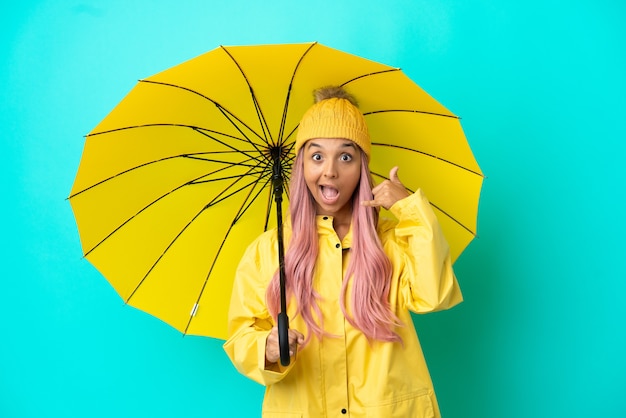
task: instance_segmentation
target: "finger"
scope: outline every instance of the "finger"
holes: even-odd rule
[[[275,340],[279,339],[278,338],[278,332],[277,327],[273,327],[268,336],[268,339]]]
[[[363,206],[370,207],[380,207],[381,205],[378,201],[374,200],[368,200],[366,201],[361,201],[361,205]]]
[[[299,340],[299,339],[304,338],[304,334],[303,336],[302,333],[296,329],[293,329],[293,328],[289,330],[290,333]]]
[[[277,329],[275,326],[270,332],[266,340],[266,350],[265,354],[266,358],[269,363],[276,363],[279,357],[278,340]]]
[[[389,177],[392,182],[401,184],[401,182],[398,176],[399,166],[394,166],[390,171]]]
[[[293,329],[289,329],[288,335],[289,347],[289,355],[292,356],[297,352],[298,346],[300,344],[304,341],[304,336],[298,331]]]
[[[296,353],[298,349],[298,345],[296,340],[292,341],[290,341],[289,346],[289,355],[292,356]]]
[[[292,329],[293,332],[296,336],[298,340],[299,341],[304,340],[304,335],[300,332],[294,329]]]
[[[289,340],[290,347],[296,347],[304,342],[304,335],[297,331],[293,331],[293,333],[290,329]]]

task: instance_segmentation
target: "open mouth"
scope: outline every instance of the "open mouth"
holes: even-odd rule
[[[331,203],[335,202],[338,198],[339,194],[339,190],[335,188],[328,186],[320,186],[320,191],[323,198],[327,203]]]

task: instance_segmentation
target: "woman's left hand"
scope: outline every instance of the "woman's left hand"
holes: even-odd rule
[[[372,189],[372,192],[374,199],[367,201],[362,201],[360,205],[372,207],[379,207],[381,206],[388,209],[398,201],[409,196],[410,194],[399,179],[397,174],[400,167],[396,166],[390,170],[389,179],[384,181]]]

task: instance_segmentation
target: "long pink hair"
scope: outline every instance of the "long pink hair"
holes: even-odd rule
[[[353,235],[350,261],[342,285],[341,309],[348,322],[364,333],[369,340],[392,341],[402,341],[394,329],[400,322],[396,315],[390,310],[389,297],[392,266],[384,251],[376,231],[378,219],[378,209],[361,206],[360,201],[373,199],[371,189],[373,184],[369,170],[367,157],[361,150],[361,167],[360,180],[353,194],[352,201],[352,225]],[[290,186],[290,211],[293,234],[285,254],[285,264],[287,299],[294,298],[296,305],[296,314],[301,315],[308,329],[305,345],[313,333],[321,339],[326,334],[323,328],[323,317],[317,302],[321,297],[313,287],[314,270],[318,254],[318,241],[315,203],[304,180],[302,150],[300,150],[293,164]],[[275,320],[280,309],[279,276],[277,271],[271,281],[266,292],[266,299],[269,311]],[[349,304],[352,315],[348,314],[346,306],[346,296],[349,283],[352,283]]]

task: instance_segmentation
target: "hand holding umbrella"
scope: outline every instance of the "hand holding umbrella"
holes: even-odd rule
[[[281,355],[279,347],[278,327],[273,327],[266,341],[266,349],[265,354],[267,362],[271,364],[277,363]],[[304,343],[304,335],[298,331],[293,329],[288,329],[288,348],[289,356],[292,357],[296,355],[298,348],[298,346]],[[281,364],[285,365],[282,361]]]

